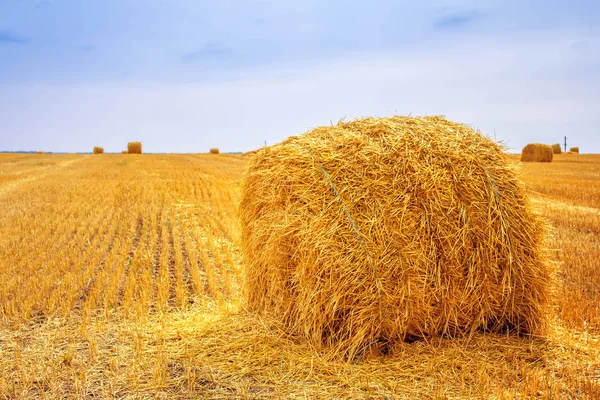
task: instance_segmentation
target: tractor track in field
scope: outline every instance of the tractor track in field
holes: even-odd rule
[[[82,288],[78,297],[78,299],[72,309],[76,311],[81,311],[91,292],[96,282],[98,276],[104,268],[106,264],[107,259],[113,248],[116,237],[118,236],[119,230],[115,229],[113,233],[103,257],[94,270],[91,276],[86,283]]]
[[[156,248],[152,257],[152,297],[151,295],[152,302],[150,305],[150,309],[153,313],[157,310],[158,296],[159,284],[158,284],[160,272],[160,259],[162,252],[162,216],[163,210],[161,209],[158,214],[157,219]]]
[[[187,248],[185,241],[183,230],[179,224],[179,240],[181,248],[181,252],[183,261],[183,278],[184,284],[188,298],[188,302],[193,302],[196,294],[198,292],[198,288],[195,289],[195,286],[191,276],[191,264]]]
[[[142,215],[139,215],[137,221],[136,227],[136,231],[128,252],[128,259],[125,264],[124,269],[123,275],[120,280],[117,298],[117,306],[121,306],[123,303],[124,294],[126,289],[127,277],[128,277],[135,254],[140,242],[144,226],[143,219]]]
[[[175,253],[173,231],[173,224],[171,224],[169,229],[168,236],[169,234],[168,240],[169,248],[168,269],[169,281],[170,279],[169,292],[168,303],[170,308],[173,309],[177,308],[177,302],[176,289],[177,281],[175,273]]]
[[[37,181],[41,179],[54,172],[59,171],[73,164],[81,161],[88,158],[89,154],[80,158],[71,160],[67,160],[56,164],[34,170],[35,174],[24,178],[18,179],[8,184],[0,189],[0,198],[18,188],[26,184]]]

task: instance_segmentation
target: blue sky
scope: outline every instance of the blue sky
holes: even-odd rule
[[[114,153],[123,149],[128,141],[140,140],[147,152],[202,152],[213,146],[225,151],[247,151],[340,119],[398,114],[441,115],[473,126],[518,151],[527,142],[557,143],[565,135],[584,152],[600,152],[600,4],[597,0],[565,1],[469,1],[465,0],[408,2],[396,1],[236,1],[209,2],[194,0],[0,0],[0,150],[90,151],[97,144]]]

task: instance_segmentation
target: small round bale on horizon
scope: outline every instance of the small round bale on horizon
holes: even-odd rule
[[[577,147],[571,147],[569,151],[572,153],[577,154],[579,154],[579,147],[575,146]]]
[[[553,144],[552,146],[553,154],[562,154],[561,144]]]
[[[211,154],[220,154],[220,152],[218,148],[211,148],[209,152]]]
[[[376,351],[403,340],[448,335],[469,335],[476,331],[539,334],[544,331],[549,294],[549,268],[543,242],[544,223],[532,210],[524,187],[503,147],[467,126],[438,117],[398,117],[368,118],[321,127],[263,149],[250,158],[242,183],[241,217],[243,262],[246,270],[246,293],[249,310],[277,318],[291,335],[310,341],[315,348],[329,347],[344,358],[353,358],[368,348]]]
[[[554,153],[552,148],[550,145],[537,143],[533,143],[531,144],[527,144],[523,149],[521,155],[521,162],[551,162],[553,159],[553,155]]]
[[[93,149],[93,154],[104,154],[104,149],[103,147],[95,146]]]
[[[128,154],[142,154],[142,143],[140,142],[129,142],[128,144],[128,148],[127,150]]]

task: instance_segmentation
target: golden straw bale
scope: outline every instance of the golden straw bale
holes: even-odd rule
[[[128,145],[128,154],[142,154],[142,143],[140,142],[129,142]]]
[[[551,146],[545,144],[533,143],[525,146],[522,151],[521,158],[521,162],[552,162],[554,152]]]
[[[525,190],[502,147],[466,126],[437,117],[398,117],[368,118],[319,128],[263,149],[251,158],[243,179],[240,209],[243,256],[247,279],[246,292],[249,309],[278,318],[291,335],[309,340],[316,348],[329,347],[339,356],[352,358],[369,348],[377,352],[399,341],[446,335],[467,335],[479,330],[537,335],[543,332],[549,295],[549,268],[543,242],[544,224],[531,208]]]
[[[219,154],[220,152],[218,148],[211,148],[210,150],[210,154]]]
[[[552,147],[553,153],[556,154],[562,154],[561,144],[553,144]]]
[[[96,146],[93,149],[93,154],[103,154],[104,152],[104,148]]]
[[[35,154],[47,154],[43,151],[36,151]]]
[[[122,149],[121,154],[128,154],[128,150],[123,150]]]
[[[579,154],[579,147],[571,147],[570,150],[571,153]]]

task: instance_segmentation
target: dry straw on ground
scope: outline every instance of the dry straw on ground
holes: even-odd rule
[[[550,145],[535,143],[529,144],[524,147],[521,154],[521,162],[551,162],[553,159],[553,149]]]
[[[549,271],[543,245],[543,223],[531,210],[525,191],[502,147],[468,127],[437,117],[414,118],[394,117],[381,119],[369,118],[317,129],[262,150],[252,157],[244,177],[240,210],[242,222],[243,254],[246,267],[249,309],[272,315],[282,322],[290,334],[308,339],[315,348],[327,347],[338,355],[353,358],[367,349],[383,352],[395,342],[444,335],[468,335],[478,330],[498,332],[508,330],[525,334],[542,334],[545,326],[545,310],[548,302]]]
[[[571,147],[570,150],[571,153],[574,153],[579,154],[579,147]]]
[[[104,152],[104,148],[96,146],[93,149],[93,154],[103,154]]]
[[[211,148],[209,152],[211,154],[219,154],[220,152],[218,148]]]
[[[128,145],[128,151],[127,149],[128,154],[142,154],[142,143],[140,142],[129,142]]]
[[[561,144],[553,144],[552,146],[553,154],[562,154]]]

